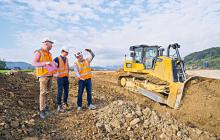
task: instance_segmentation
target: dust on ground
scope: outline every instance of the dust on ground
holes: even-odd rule
[[[49,106],[51,110],[50,116],[44,120],[39,119],[38,114],[38,105],[39,87],[37,79],[32,75],[24,73],[12,73],[6,76],[0,76],[0,98],[2,99],[0,102],[0,139],[20,139],[24,138],[41,139],[157,139],[161,138],[174,139],[220,139],[219,121],[220,111],[218,108],[220,104],[219,99],[220,89],[218,80],[208,79],[200,79],[197,81],[192,81],[189,86],[181,106],[179,110],[174,110],[154,102],[143,96],[128,91],[118,86],[115,76],[115,72],[94,72],[93,85],[93,103],[97,106],[97,110],[93,111],[87,109],[86,104],[86,97],[84,94],[83,103],[83,111],[79,112],[76,109],[77,85],[73,77],[70,77],[70,84],[69,103],[72,107],[66,112],[60,114],[56,113],[56,108],[54,102],[56,94],[56,79],[53,80],[53,90],[49,97]]]
[[[190,75],[195,76],[206,77],[216,79],[220,79],[220,70],[210,70],[206,69],[208,70],[187,70],[186,73]]]
[[[220,80],[208,78],[204,78],[200,77],[199,79],[196,79],[189,82],[187,87],[186,87],[183,99],[180,108],[176,110],[160,104],[152,102],[149,98],[145,100],[142,98],[146,98],[141,95],[140,96],[135,98],[135,100],[141,104],[151,106],[151,108],[156,110],[157,111],[162,114],[164,114],[168,112],[172,114],[176,119],[181,121],[192,127],[198,127],[204,130],[206,130],[214,133],[220,135],[220,108],[219,110],[220,104]],[[114,78],[105,78],[108,79],[112,84],[113,79],[115,79],[115,83],[117,83],[115,78],[117,77],[117,72],[112,72],[112,76]],[[106,77],[108,76],[106,75],[111,75],[110,73],[103,73],[102,75]],[[134,95],[131,92],[132,96],[137,96],[139,95]],[[100,80],[102,79],[101,77]]]
[[[154,108],[160,112],[164,112],[169,111],[179,120],[183,121],[184,122],[188,125],[192,127],[198,127],[211,132],[215,133],[219,135],[220,133],[220,109],[219,111],[220,103],[220,80],[204,78],[199,78],[199,79],[191,81],[185,90],[185,95],[182,100],[180,108],[177,110],[171,110],[166,107],[165,106],[163,110],[159,105],[155,105]]]

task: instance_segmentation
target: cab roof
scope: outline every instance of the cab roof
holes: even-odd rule
[[[157,49],[161,47],[161,46],[156,45],[152,45],[152,46],[141,44],[143,45],[138,45],[130,46],[130,51],[134,51],[135,48],[157,48]]]

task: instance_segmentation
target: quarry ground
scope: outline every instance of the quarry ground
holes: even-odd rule
[[[220,139],[220,80],[201,77],[188,83],[181,105],[179,109],[172,109],[164,105],[158,104],[143,96],[129,91],[117,85],[117,72],[105,71],[93,72],[93,102],[98,108],[93,111],[86,108],[86,92],[84,93],[83,106],[83,111],[76,111],[77,87],[77,83],[72,75],[70,78],[70,84],[69,101],[70,109],[64,113],[57,113],[54,101],[57,89],[56,79],[53,80],[53,88],[52,92],[49,96],[49,105],[51,112],[47,119],[43,120],[39,118],[38,113],[39,84],[36,78],[31,74],[20,72],[10,73],[6,75],[0,75],[0,139],[87,139],[189,139]],[[199,72],[193,72],[200,76]],[[220,76],[217,73],[216,77]]]

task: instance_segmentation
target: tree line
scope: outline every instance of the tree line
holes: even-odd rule
[[[6,67],[6,62],[4,60],[0,60],[0,69],[5,69]]]
[[[184,58],[185,63],[186,61],[186,65],[187,67],[196,68],[202,68],[204,67],[206,62],[207,62],[209,68],[214,69],[220,69],[220,47],[214,47],[212,48],[207,49],[197,52],[195,52],[185,57]]]

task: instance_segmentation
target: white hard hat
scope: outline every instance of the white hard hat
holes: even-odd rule
[[[44,37],[46,38],[43,38],[42,43],[49,42],[53,44],[54,42],[50,39],[48,37]]]
[[[61,51],[65,51],[65,52],[69,53],[69,48],[67,47],[62,47]]]

